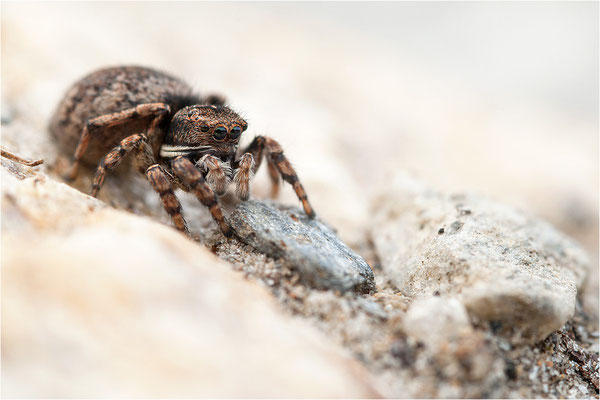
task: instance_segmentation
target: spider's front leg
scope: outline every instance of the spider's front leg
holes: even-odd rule
[[[224,236],[229,237],[233,236],[233,231],[225,219],[221,209],[217,201],[217,196],[202,176],[201,173],[191,161],[183,156],[177,156],[172,162],[172,167],[174,172],[180,180],[184,183],[187,188],[192,191],[199,201],[210,210],[212,216],[219,226]]]
[[[154,164],[147,168],[145,173],[148,180],[153,188],[159,195],[164,208],[169,215],[175,227],[189,236],[190,233],[185,220],[182,214],[181,205],[175,194],[168,174],[160,164]]]
[[[269,174],[274,185],[274,193],[278,188],[279,183],[277,173],[287,182],[291,184],[297,196],[301,202],[306,213],[309,218],[315,218],[315,213],[309,202],[305,191],[295,171],[285,156],[283,150],[278,142],[271,138],[262,136],[257,136],[244,152],[252,154],[256,163],[253,169],[254,173],[258,168],[262,160],[263,151],[266,151],[266,155],[269,166]]]

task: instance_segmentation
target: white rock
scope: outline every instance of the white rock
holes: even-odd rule
[[[587,271],[588,259],[586,253],[574,242],[546,223],[509,207],[470,194],[446,196],[409,177],[398,174],[390,188],[373,203],[375,214],[372,231],[372,238],[384,268],[392,277],[399,289],[409,296],[430,295],[436,292],[453,295],[460,299],[472,315],[487,320],[500,322],[504,331],[512,333],[514,340],[539,340],[561,327],[573,313],[577,290],[582,284]]]
[[[3,161],[0,171],[2,183],[2,392],[7,397],[360,397],[377,396],[362,368],[314,330],[282,314],[269,294],[262,288],[244,279],[206,249],[167,226],[114,209],[42,174],[23,174],[31,177],[19,180],[5,170],[10,162]]]
[[[409,335],[422,342],[432,350],[437,351],[441,346],[457,339],[462,335],[469,334],[472,330],[468,315],[464,307],[461,302],[454,298],[445,298],[438,296],[433,296],[416,300],[412,303],[402,322],[403,330]]]

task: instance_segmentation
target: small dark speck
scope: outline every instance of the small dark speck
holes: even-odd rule
[[[299,221],[298,217],[294,214],[290,214],[290,218],[295,221],[297,222]]]
[[[440,296],[440,292],[437,290],[435,291],[434,291],[433,295],[436,296]]]
[[[8,201],[9,201],[13,204],[17,204],[16,199],[11,193],[6,193],[4,196],[4,198]]]
[[[493,333],[498,333],[502,327],[502,322],[497,320],[494,320],[490,321],[490,327]]]
[[[395,358],[399,360],[404,367],[409,367],[413,365],[415,361],[415,351],[407,344],[405,340],[398,340],[391,344],[390,351],[391,355]]]
[[[287,246],[283,240],[281,240],[280,243],[281,246],[285,248],[286,246],[287,248]]]
[[[517,377],[517,373],[515,363],[511,360],[509,359],[505,359],[505,366],[504,371],[507,377],[511,380],[515,380]]]
[[[439,236],[440,235],[444,234],[445,231],[444,228],[440,228],[438,231]]]

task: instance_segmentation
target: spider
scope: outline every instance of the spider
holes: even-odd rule
[[[50,131],[63,151],[73,154],[73,160],[66,178],[71,181],[77,177],[80,164],[98,164],[90,194],[96,197],[104,182],[106,175],[115,169],[125,156],[132,154],[138,171],[144,174],[152,187],[159,194],[163,206],[177,229],[191,235],[182,213],[180,203],[173,190],[179,188],[192,193],[207,208],[225,236],[231,237],[233,232],[222,211],[216,197],[225,193],[231,182],[235,183],[236,194],[243,202],[250,196],[250,181],[265,156],[272,185],[271,195],[275,196],[279,189],[279,177],[291,184],[309,218],[315,216],[304,189],[280,145],[273,138],[258,136],[238,155],[238,146],[241,135],[249,127],[246,121],[225,104],[224,98],[214,95],[200,97],[183,81],[161,71],[137,66],[122,66],[102,69],[89,74],[71,87],[60,103],[50,123]]]

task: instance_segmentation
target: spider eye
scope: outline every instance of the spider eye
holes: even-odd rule
[[[242,129],[238,126],[234,126],[236,127],[233,127],[230,133],[231,138],[234,139],[238,138],[240,135],[242,131]]]
[[[203,132],[207,132],[209,130],[209,126],[205,124],[202,124],[200,127],[201,131]]]
[[[214,131],[213,136],[215,140],[222,140],[226,137],[227,133],[227,129],[223,127],[216,127]]]
[[[246,125],[243,125],[242,127],[242,131],[246,131],[248,127],[247,123]]]

